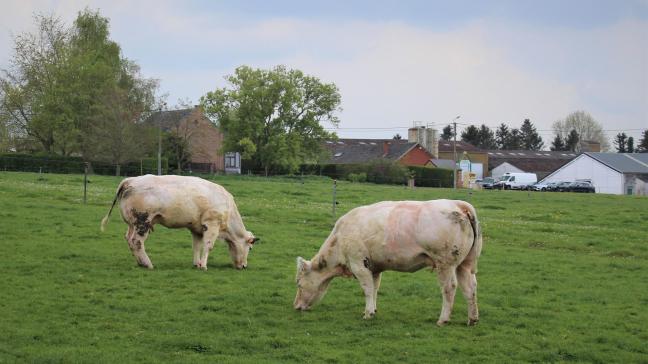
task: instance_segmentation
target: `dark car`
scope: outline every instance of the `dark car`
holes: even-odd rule
[[[574,182],[568,186],[567,191],[572,192],[574,192],[595,193],[595,188],[591,183],[587,182]]]
[[[483,179],[481,183],[481,187],[484,189],[492,189],[496,181],[494,178],[490,177],[487,177]]]
[[[551,191],[564,192],[568,191],[569,186],[573,183],[571,182],[563,181],[565,182],[560,182],[553,186],[553,187],[551,190]]]

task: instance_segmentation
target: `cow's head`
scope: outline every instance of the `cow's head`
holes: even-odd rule
[[[294,308],[298,310],[307,310],[321,299],[324,295],[333,276],[326,268],[326,264],[321,264],[321,261],[314,264],[311,261],[305,260],[301,257],[297,257],[297,273],[296,278],[297,288],[297,292],[294,303]]]
[[[247,231],[243,238],[231,240],[227,240],[229,252],[234,266],[238,269],[243,269],[247,268],[247,259],[249,252],[253,246],[259,239],[255,237],[251,232]]]

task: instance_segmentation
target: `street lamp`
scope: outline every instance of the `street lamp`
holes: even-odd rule
[[[456,136],[457,132],[456,125],[456,120],[460,118],[462,116],[458,115],[452,121],[452,122],[454,129],[453,134],[454,138],[453,145],[453,156],[454,160],[453,167],[453,188],[455,189],[457,188],[456,179],[457,162],[456,145]]]

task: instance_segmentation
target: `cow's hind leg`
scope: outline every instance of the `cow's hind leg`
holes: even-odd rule
[[[468,315],[469,319],[468,324],[470,326],[475,325],[479,319],[477,300],[477,284],[476,275],[472,273],[471,268],[460,264],[456,271],[459,285],[466,300],[468,305]]]
[[[441,289],[443,300],[442,310],[439,318],[436,325],[443,326],[449,322],[454,300],[457,284],[457,279],[454,266],[449,268],[445,268],[438,271],[438,279]]]
[[[364,318],[367,319],[371,318],[375,315],[376,309],[376,302],[377,288],[374,283],[374,277],[372,273],[369,269],[364,266],[354,265],[352,263],[350,269],[356,278],[359,282],[363,290],[365,298],[366,306],[365,304]]]
[[[144,243],[150,233],[148,228],[145,230],[137,226],[129,225],[129,228],[126,237],[129,247],[132,253],[135,257],[138,264],[139,265],[146,268],[153,269],[152,263],[145,251]]]

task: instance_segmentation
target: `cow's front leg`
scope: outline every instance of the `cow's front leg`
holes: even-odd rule
[[[216,228],[208,229],[203,233],[202,240],[202,253],[199,260],[198,264],[198,268],[205,270],[207,270],[207,263],[209,254],[213,248],[216,240],[218,239],[218,233]]]
[[[201,262],[201,250],[203,243],[203,236],[199,234],[192,233],[193,251],[193,265],[194,267],[198,267]]]
[[[439,270],[438,275],[438,279],[441,289],[443,300],[442,311],[436,325],[443,326],[449,322],[454,302],[454,300],[457,284],[457,280],[454,266],[449,268],[444,268]]]
[[[351,265],[350,269],[356,278],[359,282],[363,290],[365,298],[365,303],[364,319],[368,319],[372,318],[375,314],[376,310],[376,297],[377,289],[374,283],[374,277],[371,271],[364,266],[356,265]]]

